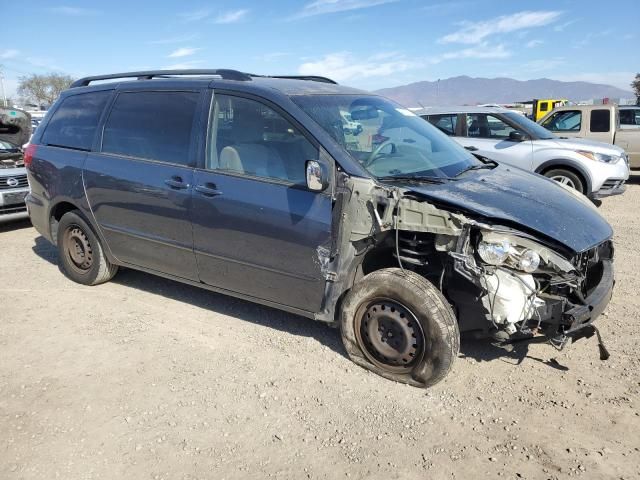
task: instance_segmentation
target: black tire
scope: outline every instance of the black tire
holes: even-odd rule
[[[438,289],[417,273],[394,268],[372,272],[354,285],[345,297],[341,309],[341,330],[343,343],[351,359],[357,364],[391,380],[419,387],[430,387],[442,380],[449,372],[459,351],[460,337],[457,321],[451,307]]]
[[[545,172],[544,175],[549,178],[563,183],[581,193],[585,194],[585,187],[584,180],[578,175],[572,171],[560,168],[555,168]],[[559,180],[560,179],[565,179],[566,183]]]
[[[59,267],[66,276],[75,282],[86,285],[97,285],[109,281],[117,272],[118,266],[110,263],[106,257],[102,245],[90,226],[82,217],[78,211],[72,211],[63,215],[59,222],[57,233],[57,242],[59,257]]]

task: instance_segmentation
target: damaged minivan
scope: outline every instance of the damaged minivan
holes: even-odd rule
[[[45,238],[57,245],[61,270],[72,280],[89,286],[109,281],[120,267],[133,268],[302,315],[340,328],[345,348],[354,362],[387,378],[421,387],[432,386],[448,374],[459,351],[461,331],[506,347],[517,341],[545,341],[560,350],[576,339],[599,335],[593,323],[609,303],[614,285],[612,229],[588,200],[552,180],[471,154],[410,111],[382,97],[342,86],[324,77],[258,76],[230,70],[187,70],[138,72],[82,78],[61,95],[38,129],[24,156],[32,191],[26,200],[32,223]],[[344,122],[358,122],[356,132]],[[607,355],[600,339],[602,358]]]

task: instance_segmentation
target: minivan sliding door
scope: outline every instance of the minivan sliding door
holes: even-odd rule
[[[89,154],[85,163],[84,178],[88,200],[100,228],[114,256],[119,260],[128,264],[196,281],[198,276],[193,247],[193,239],[189,214],[193,181],[194,145],[193,136],[201,95],[199,91],[136,91],[119,92],[104,125],[101,152]]]

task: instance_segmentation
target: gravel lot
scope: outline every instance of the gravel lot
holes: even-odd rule
[[[494,478],[555,479],[573,477],[596,479],[640,479],[639,357],[637,343],[640,321],[640,256],[637,251],[640,235],[640,176],[636,176],[625,195],[605,200],[600,209],[616,229],[617,285],[613,300],[599,324],[612,359],[601,363],[595,339],[583,340],[561,353],[546,345],[521,346],[509,355],[483,342],[463,341],[460,357],[446,381],[427,391],[392,383],[355,366],[346,357],[337,330],[295,316],[133,271],[122,271],[110,284],[87,288],[68,281],[56,268],[56,251],[27,222],[0,227],[0,479],[155,479],[352,478],[445,479]]]

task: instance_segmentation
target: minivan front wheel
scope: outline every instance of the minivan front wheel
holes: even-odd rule
[[[582,179],[578,175],[573,172],[569,170],[561,169],[553,169],[548,171],[543,175],[566,186],[574,189],[581,193],[584,193],[585,189]]]
[[[451,368],[459,350],[460,337],[455,315],[442,294],[428,281],[414,272],[393,268],[372,272],[354,285],[343,301],[341,312],[341,329],[343,342],[350,357],[354,362],[388,379],[420,387],[429,387],[443,379]]]
[[[84,219],[76,212],[72,211],[63,215],[59,222],[57,230],[57,242],[59,257],[59,265],[62,272],[69,278],[78,283],[86,285],[95,285],[109,281],[116,273],[119,267],[110,263],[106,257],[100,241]]]

